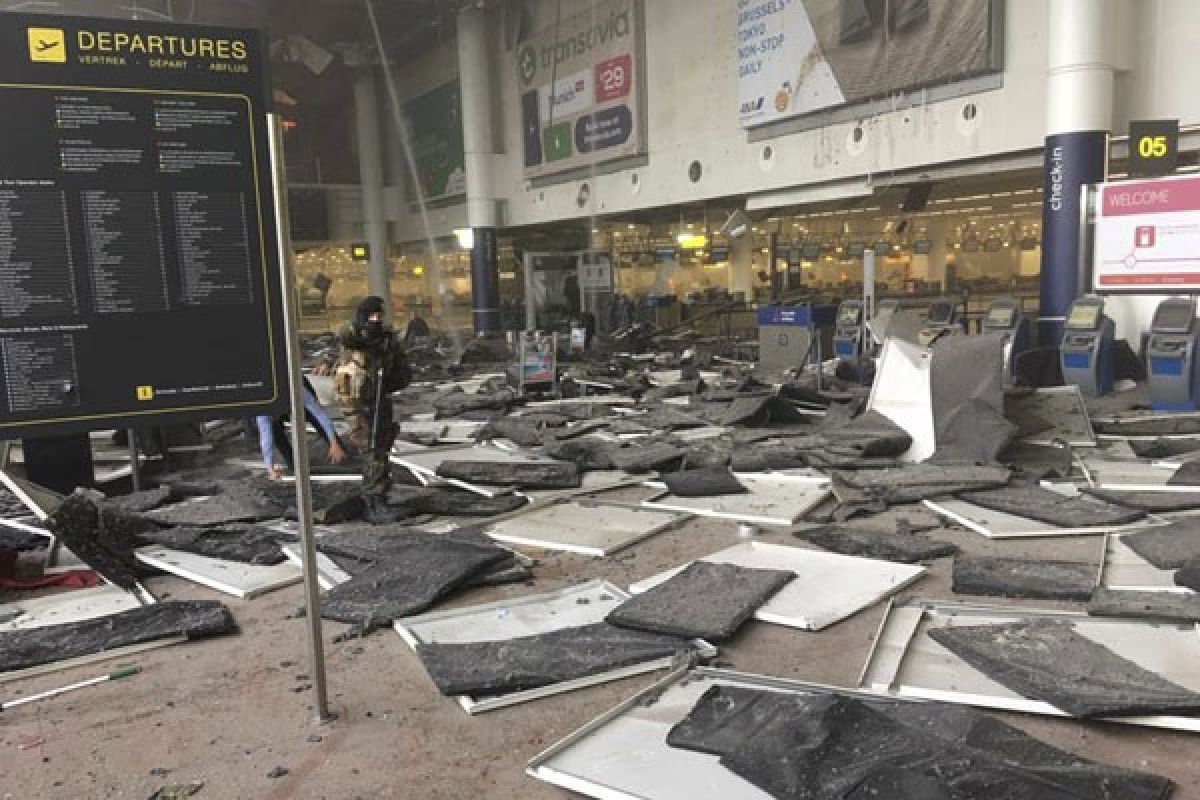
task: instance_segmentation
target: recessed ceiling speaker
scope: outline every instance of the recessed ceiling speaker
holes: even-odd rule
[[[901,211],[908,213],[923,211],[926,207],[931,193],[933,184],[929,182],[923,182],[912,185],[901,202]]]

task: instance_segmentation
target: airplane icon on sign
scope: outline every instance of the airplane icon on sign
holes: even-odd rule
[[[65,32],[61,29],[51,28],[28,28],[28,41],[29,59],[34,62],[57,63],[67,63],[67,48]]]

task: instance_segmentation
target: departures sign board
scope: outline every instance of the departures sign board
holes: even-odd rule
[[[265,49],[257,31],[105,19],[0,12],[0,439],[208,418],[244,417],[283,411],[286,364],[267,114],[270,96]]]

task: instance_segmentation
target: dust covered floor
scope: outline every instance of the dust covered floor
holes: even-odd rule
[[[411,649],[390,629],[334,645],[329,640],[344,626],[326,622],[325,635],[331,701],[340,718],[330,725],[314,725],[304,620],[291,617],[303,601],[299,585],[244,602],[168,576],[148,579],[148,588],[162,600],[215,599],[228,603],[243,631],[238,635],[161,648],[131,658],[0,684],[0,702],[98,675],[130,662],[144,667],[139,675],[0,713],[0,798],[146,798],[165,785],[204,782],[196,798],[409,798],[424,800],[533,800],[573,796],[523,774],[526,761],[661,676],[659,672],[472,716],[438,693]],[[840,686],[854,686],[883,614],[880,604],[816,634],[751,620],[722,649],[717,664],[742,671]],[[602,576],[623,587],[687,560],[738,543],[735,522],[697,519],[680,529],[657,535],[609,559],[528,551],[539,559],[535,583],[471,589],[439,608],[478,604],[562,587]],[[1200,800],[1200,762],[1195,735],[1110,724],[997,713],[1000,718],[1058,747],[1104,763],[1164,775],[1179,783],[1174,798]],[[937,532],[968,554],[1087,562],[1100,558],[1098,537],[996,542],[964,531]],[[950,599],[951,558],[940,558],[908,592],[913,596]],[[1006,599],[1005,604],[1079,610],[1081,603]],[[806,546],[781,528],[759,533],[762,542]],[[267,777],[278,766],[288,771],[282,777]]]

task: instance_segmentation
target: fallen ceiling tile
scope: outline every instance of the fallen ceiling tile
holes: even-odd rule
[[[218,559],[159,546],[146,546],[133,551],[136,559],[143,564],[225,593],[244,599],[249,599],[300,582],[303,577],[301,570],[286,562],[273,565],[258,565]]]
[[[0,632],[0,672],[23,669],[145,643],[182,636],[196,638],[233,632],[237,629],[232,616],[223,604],[212,601],[169,601],[86,620],[35,628]]]
[[[414,649],[429,643],[466,643],[508,640],[599,623],[614,608],[630,596],[608,581],[594,580],[557,591],[515,597],[492,603],[411,617],[397,621],[394,626],[399,635]],[[497,695],[458,696],[457,701],[470,714],[480,713],[664,668],[671,666],[671,658],[657,658],[645,662],[537,688]],[[703,658],[717,654],[714,647],[697,641],[694,646]]]
[[[1115,531],[1137,530],[1162,525],[1162,520],[1146,518],[1130,524],[1075,527],[1060,527],[1027,517],[988,509],[960,499],[941,498],[924,501],[923,505],[934,513],[988,538],[997,539],[1092,535],[1103,534]]]
[[[1004,399],[1005,416],[1018,424],[1018,439],[1030,444],[1052,445],[1064,443],[1073,447],[1093,447],[1098,442],[1081,393],[1076,385],[1041,388],[1026,392],[1022,391],[1006,392]]]
[[[612,624],[647,631],[718,641],[729,639],[750,616],[797,576],[790,570],[753,568],[718,562],[701,561],[693,562],[666,580],[637,594],[609,613],[606,620]]]
[[[952,591],[959,594],[988,595],[993,596],[1085,601],[1090,599],[1098,578],[1099,566],[1085,563],[978,556],[959,556],[953,562]]]
[[[1127,525],[1146,517],[1145,511],[1096,499],[1081,497],[1067,498],[1056,492],[1037,486],[1009,486],[1003,488],[961,493],[957,498],[974,505],[1008,514],[1024,516],[1056,527],[1071,528]]]
[[[705,561],[762,569],[791,570],[797,578],[785,586],[754,613],[754,619],[806,630],[820,630],[852,615],[903,589],[921,577],[927,568],[806,549],[751,541],[739,544],[703,557]],[[644,592],[670,578],[685,568],[684,564],[635,583],[630,588],[635,593]]]
[[[1035,777],[1034,792],[1052,784],[1059,800],[1093,800],[1110,790],[1126,800],[1164,800],[1172,786],[1167,779],[1091,762],[1045,744],[985,714],[938,704],[892,700],[853,690],[839,690],[787,680],[705,668],[676,671],[551,746],[529,763],[526,771],[532,778],[600,800],[628,799],[685,800],[708,797],[742,800],[770,800],[774,796],[722,765],[715,752],[750,739],[744,725],[756,716],[741,700],[751,693],[761,698],[767,719],[776,719],[775,709],[795,704],[833,707],[835,701],[857,701],[902,723],[921,729],[919,741],[947,741],[946,748],[975,747],[974,756],[961,758],[958,763],[982,769],[989,779],[997,774],[983,765],[996,758],[1005,786],[1015,785],[1013,763]],[[716,719],[708,711],[715,708],[718,715],[729,711],[735,731],[726,737],[703,723]],[[912,795],[877,791],[878,798],[949,797],[944,792]],[[696,751],[675,746],[686,731]],[[769,737],[783,745],[792,744],[794,736]],[[799,782],[806,790],[817,786],[816,780],[804,779]],[[718,699],[722,701],[709,706],[701,705],[704,698]],[[903,774],[920,774],[916,763]],[[781,762],[776,777],[788,774]],[[693,724],[699,718],[704,726],[699,732]],[[987,779],[983,784],[991,789],[996,781]]]
[[[1105,537],[1105,550],[1099,585],[1105,589],[1133,591],[1162,591],[1183,592],[1187,590],[1174,584],[1175,568],[1161,568],[1157,567],[1139,555],[1124,542],[1125,534],[1113,534]]]
[[[32,597],[19,597],[6,601],[6,608],[15,608],[21,612],[18,616],[0,624],[0,631],[25,629],[83,621],[138,608],[143,605],[135,594],[110,584],[100,586]]]
[[[603,621],[583,626],[567,628],[515,638],[474,642],[432,642],[417,644],[416,651],[426,670],[441,693],[447,695],[493,695],[526,691],[607,673],[634,665],[674,657],[691,649],[691,642],[685,637],[627,629]]]
[[[1200,596],[1193,592],[1149,591],[1121,591],[1100,588],[1095,591],[1087,608],[1088,615],[1097,616],[1135,617],[1149,619],[1163,619],[1175,622],[1200,622]]]
[[[1200,711],[1200,694],[1174,683],[1118,654],[1078,631],[1073,622],[1061,619],[1031,619],[1007,623],[953,626],[929,631],[930,638],[958,656],[977,670],[1025,697],[1049,703],[1073,716],[1085,718],[1166,714],[1194,714]]]
[[[702,498],[690,498],[667,495],[641,503],[646,508],[678,512],[763,525],[778,525],[785,526],[794,524],[806,513],[821,502],[829,493],[828,480],[821,476],[739,473],[735,477],[748,491],[742,494]]]
[[[1191,516],[1177,518],[1164,525],[1144,530],[1122,534],[1119,539],[1141,558],[1160,569],[1177,569],[1192,558],[1200,557],[1200,517]]]
[[[604,557],[678,524],[684,517],[680,514],[577,501],[556,504],[495,523],[486,528],[486,533],[497,541]]]
[[[1058,620],[1072,624],[1076,633],[1114,652],[1118,656],[1189,691],[1200,691],[1200,647],[1194,626],[1112,617],[1090,617],[1085,614],[1034,609],[915,600],[890,606],[862,672],[860,687],[897,696],[944,701],[997,709],[1066,717],[1065,712],[1045,701],[1028,698],[979,672],[929,637],[932,631],[964,626],[1000,625],[1031,620]],[[1200,732],[1200,717],[1171,715],[1150,715],[1134,717],[1112,717],[1113,722]]]
[[[914,563],[957,554],[959,550],[957,545],[914,533],[894,533],[857,529],[844,526],[829,525],[807,530],[795,531],[792,535],[835,553],[906,563]]]

